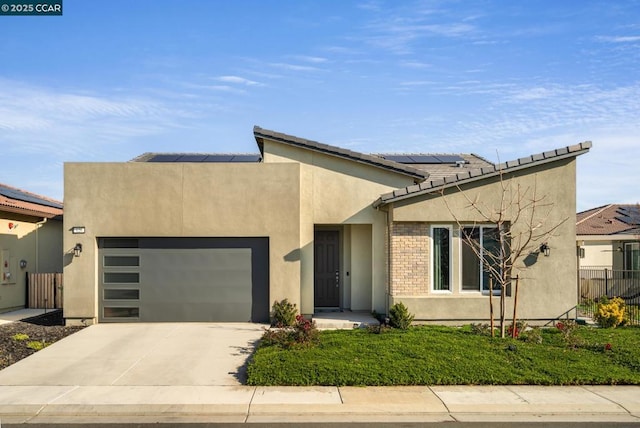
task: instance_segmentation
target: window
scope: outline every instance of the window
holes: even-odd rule
[[[491,271],[500,272],[501,249],[500,245],[498,228],[495,226],[471,226],[462,228],[461,262],[462,268],[462,291],[478,291],[489,292]]]
[[[640,243],[636,242],[630,243],[624,243],[624,263],[625,277],[630,278],[639,278],[640,262]]]
[[[432,244],[431,251],[431,286],[433,291],[451,291],[451,228],[444,226],[431,226],[431,240]]]

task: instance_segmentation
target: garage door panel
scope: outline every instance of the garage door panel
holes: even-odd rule
[[[267,322],[269,317],[268,268],[268,238],[134,238],[140,248],[114,248],[120,242],[131,242],[131,240],[100,238],[101,263],[101,321],[129,321],[136,320],[148,322],[195,321],[244,321]],[[131,307],[130,311],[111,308]],[[164,244],[173,248],[162,248]],[[113,315],[110,319],[106,314]]]

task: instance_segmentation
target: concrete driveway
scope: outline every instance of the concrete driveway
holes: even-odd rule
[[[237,386],[245,382],[245,365],[263,331],[262,325],[246,323],[152,323],[146,324],[101,324],[90,326],[1,371],[0,376],[0,385],[49,386],[60,385],[93,386]]]

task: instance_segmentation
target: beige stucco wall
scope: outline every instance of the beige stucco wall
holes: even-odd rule
[[[300,185],[301,207],[300,217],[301,277],[301,311],[306,314],[313,314],[313,240],[314,227],[333,226],[342,232],[343,249],[341,271],[342,301],[351,310],[375,310],[382,313],[386,311],[386,257],[384,244],[386,231],[386,212],[372,208],[372,204],[381,194],[413,184],[413,178],[372,166],[276,142],[265,140],[263,146],[265,163],[300,163],[301,173]]]
[[[65,164],[65,189],[64,248],[69,250],[78,242],[84,246],[80,257],[67,257],[65,269],[65,318],[95,322],[97,314],[97,238],[113,236],[206,237],[269,237],[270,277],[270,301],[286,298],[294,302],[300,301],[300,194],[300,168],[298,164],[226,163],[69,163]],[[73,226],[85,226],[86,234],[73,236],[69,230]]]
[[[0,281],[0,312],[8,311],[25,307],[26,293],[26,274],[38,272],[47,273],[62,272],[62,221],[54,219],[44,220],[40,218],[5,212],[0,212],[0,244],[2,271],[5,271],[4,265],[5,257],[8,263],[8,271],[12,274],[9,279]],[[20,260],[25,260],[27,264],[26,268],[20,268]],[[8,227],[11,222],[12,228]]]
[[[580,267],[585,268],[593,267],[598,268],[607,268],[612,269],[614,264],[614,258],[616,246],[610,241],[585,241],[581,246],[584,250],[585,257],[579,260]],[[622,254],[620,251],[620,265],[622,265]]]
[[[552,237],[547,240],[552,254],[548,257],[540,256],[530,268],[514,272],[521,276],[518,308],[519,318],[536,319],[549,319],[558,317],[571,310],[577,304],[575,222],[575,159],[568,159],[530,168],[505,176],[506,182],[514,190],[536,189],[538,197],[544,196],[544,203],[553,205],[539,208],[535,222],[543,221],[546,226],[561,224]],[[444,197],[440,194],[418,197],[394,203],[391,208],[393,222],[424,222],[429,225],[442,224],[456,226],[457,221],[465,224],[485,221],[470,205],[470,201],[477,201],[485,207],[499,206],[502,189],[500,180],[486,180],[448,191]],[[422,296],[393,295],[390,299],[390,305],[401,300],[416,314],[416,319],[429,320],[478,320],[487,319],[489,310],[488,297],[478,292],[462,292],[460,285],[460,237],[453,228],[453,288],[451,293],[428,293]],[[507,311],[511,315],[513,296],[507,299]],[[512,230],[517,233],[518,227],[524,227],[524,221],[513,224]],[[427,253],[424,258],[429,262]]]

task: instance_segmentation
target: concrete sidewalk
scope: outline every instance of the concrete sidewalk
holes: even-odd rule
[[[417,422],[426,423],[449,422],[572,422],[620,423],[625,425],[640,425],[640,386],[585,386],[563,387],[507,386],[313,387],[186,386],[157,386],[4,386],[0,388],[0,421],[3,425],[24,423],[57,424],[88,423],[199,423],[340,422]]]

